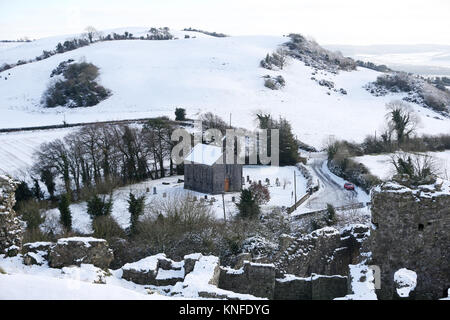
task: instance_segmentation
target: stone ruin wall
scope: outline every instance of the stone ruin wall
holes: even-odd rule
[[[417,190],[406,188],[399,189],[399,187],[386,184],[372,191],[372,219],[373,227],[370,244],[372,252],[372,259],[371,264],[378,265],[381,270],[381,287],[377,292],[379,299],[394,299],[399,298],[397,294],[394,279],[394,273],[401,268],[406,268],[417,273],[417,284],[413,294],[416,299],[438,299],[446,296],[450,283],[450,193],[437,191],[431,192],[427,190]]]
[[[5,254],[8,256],[15,256],[21,251],[23,234],[23,222],[18,219],[13,208],[16,202],[15,199],[15,192],[17,185],[17,183],[9,177],[0,175],[0,254]]]

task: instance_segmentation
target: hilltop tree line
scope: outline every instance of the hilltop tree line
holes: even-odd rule
[[[13,68],[17,66],[46,59],[54,55],[70,51],[87,46],[96,42],[104,41],[123,40],[170,40],[174,38],[172,34],[170,34],[168,27],[158,28],[151,28],[145,36],[136,37],[131,33],[125,30],[124,34],[113,33],[105,36],[90,25],[84,31],[78,38],[69,39],[63,42],[59,42],[56,46],[54,50],[43,50],[42,54],[33,59],[27,60],[19,60],[14,64],[3,63],[0,67],[0,72],[2,72]]]

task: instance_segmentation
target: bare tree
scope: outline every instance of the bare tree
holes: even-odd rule
[[[84,34],[89,40],[92,44],[95,39],[100,37],[100,32],[96,30],[93,26],[89,26],[85,28],[85,32]]]
[[[287,58],[287,54],[286,50],[280,47],[276,51],[273,55],[273,57],[276,61],[277,63],[276,65],[282,70],[283,68],[286,64]]]
[[[390,130],[396,133],[398,143],[400,144],[411,137],[415,132],[420,121],[418,116],[408,104],[402,101],[396,101],[389,102],[386,106],[388,112],[386,116]]]

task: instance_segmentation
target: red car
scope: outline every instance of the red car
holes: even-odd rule
[[[351,183],[347,182],[344,184],[344,188],[347,190],[353,190],[351,191],[355,190],[355,186]]]

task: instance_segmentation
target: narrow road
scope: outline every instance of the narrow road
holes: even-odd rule
[[[368,196],[364,191],[357,187],[356,187],[355,191],[349,191],[344,189],[343,185],[345,181],[331,173],[327,167],[327,162],[326,155],[320,154],[316,154],[314,157],[309,159],[308,164],[316,176],[319,181],[320,186],[319,191],[315,194],[305,203],[303,207],[313,210],[320,210],[326,208],[327,204],[329,203],[336,207],[344,206],[360,202],[367,202]]]

